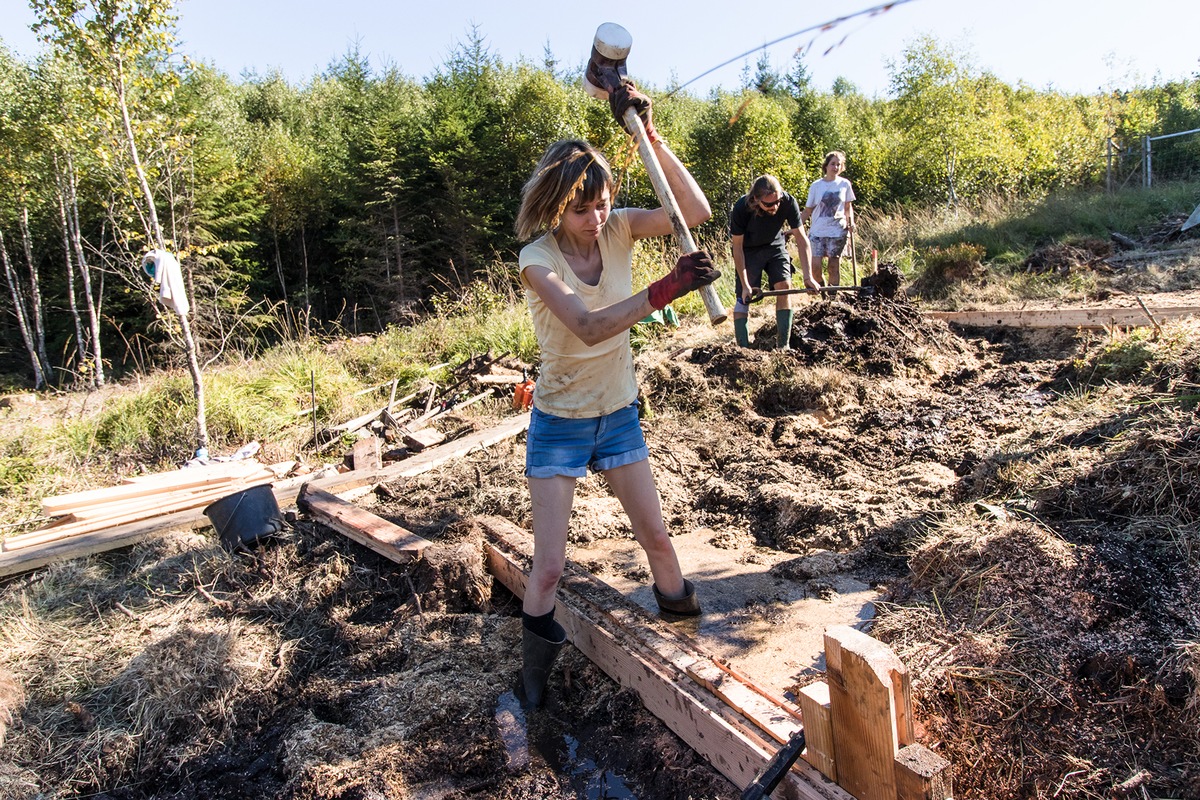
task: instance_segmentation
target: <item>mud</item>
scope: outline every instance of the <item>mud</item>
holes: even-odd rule
[[[796,313],[791,352],[776,352],[773,308],[756,309],[753,348],[737,349],[723,332],[697,324],[661,334],[637,356],[647,439],[666,518],[707,611],[694,633],[704,645],[778,691],[789,693],[820,676],[820,630],[835,621],[858,624],[893,646],[912,670],[920,740],[953,762],[956,796],[966,798],[1200,797],[1199,660],[1195,510],[1143,494],[1165,479],[1177,495],[1194,498],[1195,408],[1147,404],[1135,383],[1091,388],[1089,398],[1064,386],[1063,373],[1095,345],[1076,334],[967,334],[923,318],[902,295],[804,303]],[[371,510],[437,543],[428,560],[403,568],[303,518],[281,540],[232,560],[209,540],[180,535],[9,582],[2,588],[5,610],[49,603],[52,616],[83,627],[72,652],[49,652],[6,622],[6,668],[25,687],[25,706],[10,726],[0,776],[3,797],[204,798],[737,798],[740,792],[576,650],[567,646],[552,676],[547,707],[527,714],[511,701],[519,664],[519,603],[483,571],[475,515],[501,515],[529,528],[521,439],[379,489]],[[568,557],[650,609],[649,574],[622,513],[598,476],[579,482]],[[106,654],[83,690],[56,672],[53,662],[89,649]],[[483,428],[512,411],[500,403],[478,405],[446,424]],[[186,690],[166,676],[183,662],[198,685]],[[1139,451],[1146,457],[1137,470],[1120,470]]]

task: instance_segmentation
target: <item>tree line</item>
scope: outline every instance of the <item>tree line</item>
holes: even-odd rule
[[[20,61],[0,42],[0,255],[6,280],[0,332],[11,345],[3,370],[35,385],[100,385],[112,375],[176,362],[185,350],[202,366],[234,342],[265,342],[335,323],[354,330],[377,330],[425,314],[433,295],[457,291],[490,265],[515,262],[513,223],[522,184],[548,143],[567,136],[588,139],[607,153],[621,181],[617,205],[655,204],[653,189],[608,107],[580,90],[581,65],[562,65],[547,51],[541,63],[504,63],[475,28],[430,76],[414,80],[395,67],[375,71],[354,47],[314,78],[297,86],[275,72],[236,79],[177,54],[173,0],[31,0],[44,50],[36,59]],[[656,124],[711,198],[715,217],[696,232],[700,242],[721,242],[728,209],[757,175],[770,171],[802,198],[828,149],[844,150],[861,206],[969,202],[991,194],[1024,195],[1099,185],[1104,176],[1106,139],[1131,143],[1146,134],[1200,127],[1200,79],[1085,95],[1006,85],[953,46],[925,36],[909,44],[891,65],[889,95],[869,99],[844,79],[818,92],[799,54],[782,73],[765,56],[744,70],[741,91],[718,90],[701,97],[675,87],[643,86],[655,99]],[[140,260],[154,247],[178,253],[193,309],[189,326],[156,303]]]

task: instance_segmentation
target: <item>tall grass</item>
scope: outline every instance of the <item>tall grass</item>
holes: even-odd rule
[[[859,258],[869,257],[870,249],[878,250],[880,262],[896,263],[911,283],[934,289],[931,296],[953,298],[967,294],[975,302],[997,302],[1087,295],[1096,289],[1095,276],[1073,272],[1063,275],[1024,275],[1019,268],[1037,248],[1052,244],[1086,245],[1107,242],[1112,233],[1121,233],[1137,240],[1157,230],[1170,215],[1189,214],[1200,201],[1200,182],[1180,182],[1147,189],[1126,190],[1112,195],[1094,191],[1066,191],[1039,197],[988,196],[954,208],[943,206],[871,208],[863,204],[858,216]],[[980,252],[975,273],[954,283],[955,291],[938,276],[947,269],[945,254],[966,247]],[[926,275],[932,267],[940,274]]]

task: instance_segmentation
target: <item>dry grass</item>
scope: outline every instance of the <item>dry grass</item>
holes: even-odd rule
[[[227,614],[236,606],[302,606],[301,594],[321,595],[337,589],[344,562],[333,558],[324,573],[297,587],[269,583],[245,594],[230,590],[262,569],[283,566],[233,560],[196,534],[181,534],[139,548],[126,574],[112,574],[99,560],[73,561],[39,572],[21,592],[8,592],[0,626],[0,672],[22,676],[27,704],[21,730],[10,738],[6,754],[45,781],[52,775],[63,794],[85,793],[136,775],[140,764],[157,764],[168,773],[179,765],[218,746],[254,695],[269,691],[285,676],[296,645],[281,638],[279,625],[268,618]],[[272,551],[268,558],[278,559],[283,551]]]

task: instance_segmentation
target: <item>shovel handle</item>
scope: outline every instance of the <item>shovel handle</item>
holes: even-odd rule
[[[855,247],[853,228],[848,228],[848,233],[852,264],[852,272],[854,285],[858,286],[856,248]]]
[[[659,201],[668,214],[677,243],[683,254],[695,252],[698,248],[684,220],[678,203],[668,183],[660,163],[647,136],[643,122],[634,108],[629,108],[625,111],[624,118],[627,129],[632,131],[638,143],[639,153]],[[724,322],[727,318],[727,313],[713,286],[709,284],[700,288],[699,292],[707,311],[711,323],[715,325]]]
[[[768,797],[795,763],[806,746],[806,735],[802,728],[791,736],[786,744],[778,750],[753,783],[744,790],[740,800],[761,800]]]

